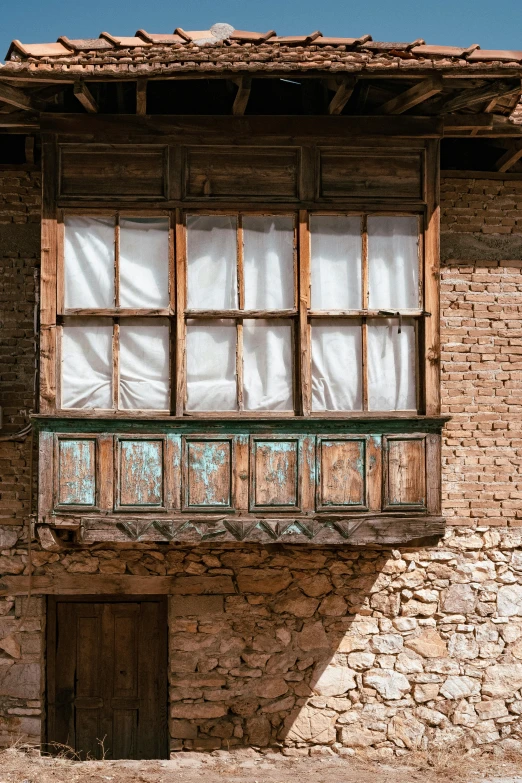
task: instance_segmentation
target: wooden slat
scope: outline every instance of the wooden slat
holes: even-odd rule
[[[440,251],[440,142],[432,141],[427,145],[426,160],[426,220],[424,240],[424,307],[431,315],[425,318],[424,327],[425,343],[423,347],[424,359],[424,379],[425,389],[424,414],[437,416],[440,412]]]
[[[368,242],[367,215],[363,215],[361,222],[362,242],[362,304],[363,310],[368,310],[369,292],[369,267]],[[362,393],[363,411],[367,411],[369,395],[368,386],[368,330],[366,317],[363,315],[361,328],[362,332],[361,337],[361,350],[362,364],[361,368],[362,378]]]
[[[136,114],[143,116],[147,114],[147,80],[141,79],[136,82]]]
[[[443,81],[441,76],[435,76],[424,80],[406,90],[399,95],[383,104],[378,111],[382,114],[399,115],[405,112],[441,92],[443,88]]]
[[[516,164],[522,157],[522,142],[513,142],[506,151],[496,162],[495,167],[498,172],[506,172]]]
[[[309,216],[307,210],[300,210],[299,215],[299,238],[298,243],[299,263],[299,370],[301,403],[300,408],[301,415],[309,415],[311,411],[311,344],[310,329],[308,321],[308,312],[310,305],[310,262],[310,241]]]
[[[339,84],[335,93],[328,107],[328,113],[331,115],[340,115],[343,109],[353,93],[356,84],[357,78],[353,76],[345,79]]]
[[[0,84],[0,100],[6,103],[22,110],[34,111],[38,111],[44,108],[44,103],[32,97],[16,87],[9,85],[2,81]]]
[[[73,90],[75,96],[89,114],[94,114],[98,113],[99,109],[98,105],[95,99],[87,85],[81,81],[75,83]]]
[[[232,114],[238,116],[245,114],[246,109],[250,95],[252,81],[251,77],[243,76],[237,81],[238,89],[233,103]]]
[[[183,416],[185,404],[185,347],[186,341],[185,318],[184,314],[186,294],[186,233],[181,210],[176,210],[176,267],[177,271],[176,284],[176,403],[176,416]]]

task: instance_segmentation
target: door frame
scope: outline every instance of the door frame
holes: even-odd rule
[[[163,740],[165,745],[165,758],[169,759],[170,751],[169,710],[169,665],[168,642],[169,635],[168,624],[168,602],[169,596],[165,594],[153,595],[85,594],[81,595],[70,594],[66,595],[47,595],[46,630],[45,636],[46,642],[45,673],[46,675],[43,710],[42,733],[42,741],[49,751],[49,694],[56,690],[56,641],[57,619],[57,603],[135,603],[152,602],[160,604],[160,615],[163,620],[163,631],[160,643],[161,663],[164,670],[166,679],[165,696],[165,727]]]

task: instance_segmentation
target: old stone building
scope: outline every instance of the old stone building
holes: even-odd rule
[[[104,33],[98,39],[29,45],[14,41],[0,72],[0,407],[0,741],[69,744],[79,752],[120,757],[164,757],[172,750],[278,746],[287,754],[369,752],[383,758],[419,747],[499,743],[522,748],[522,430],[522,127],[519,113],[522,52],[494,51],[312,35],[283,38],[216,25],[209,31],[121,38]]]

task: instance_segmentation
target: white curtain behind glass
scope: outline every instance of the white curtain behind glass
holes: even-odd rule
[[[237,291],[237,247],[236,218],[231,216],[188,215],[187,220],[187,304],[189,309],[216,310],[238,308]]]
[[[327,319],[315,322],[312,327],[312,411],[353,411],[362,410],[362,336],[360,319],[345,321]]]
[[[169,327],[167,319],[159,319],[134,318],[121,320],[119,333],[120,357],[120,408],[125,409],[135,409],[166,410],[170,409],[169,398]]]
[[[360,309],[362,305],[362,261],[361,218],[345,216],[319,216],[313,215],[310,219],[311,243],[311,301],[313,310],[329,310]]]
[[[263,310],[290,309],[294,308],[294,235],[293,218],[285,216],[244,216],[243,221],[243,241],[245,296],[245,309]]]
[[[203,320],[199,321],[191,320],[187,321],[186,342],[187,411],[231,411],[237,409],[236,379],[236,327],[234,321],[217,319],[210,321]]]
[[[419,267],[418,244],[418,219],[414,216],[368,216],[369,297],[369,308],[374,309],[415,309],[419,307]]]
[[[65,217],[65,244],[64,248],[65,268],[65,308],[109,308],[114,306],[115,221],[111,218]]]
[[[243,332],[243,344],[244,406],[246,410],[294,410],[293,395],[292,328],[290,321],[273,321],[248,319],[244,321]]]
[[[61,363],[62,367],[61,378],[61,395],[63,408],[86,408],[109,409],[113,408],[112,393],[112,347],[113,329],[112,322],[105,318],[79,319],[67,320],[62,332]]]
[[[399,319],[368,319],[368,387],[369,409],[373,411],[412,410],[417,409],[415,369],[416,344],[414,320],[410,319],[403,319],[399,334]]]
[[[168,259],[169,226],[167,218],[120,218],[120,306],[126,308],[167,308],[169,304]]]

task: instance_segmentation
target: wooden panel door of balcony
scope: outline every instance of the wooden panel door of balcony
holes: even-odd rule
[[[82,758],[151,759],[168,757],[167,727],[167,624],[165,601],[160,598],[144,599],[88,599],[49,598],[48,661],[48,714],[47,737],[51,752],[69,746]]]

